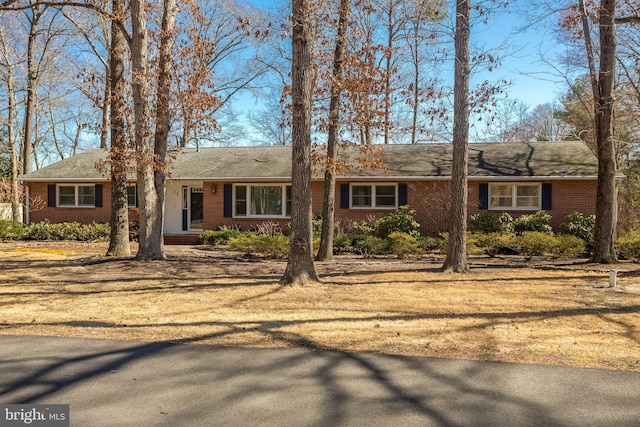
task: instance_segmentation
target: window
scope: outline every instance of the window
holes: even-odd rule
[[[495,183],[489,185],[489,209],[496,210],[511,209],[534,210],[539,210],[541,205],[541,186],[537,183],[518,184],[514,183]]]
[[[136,185],[127,185],[127,201],[128,207],[136,207],[137,205],[137,196]]]
[[[360,184],[351,184],[351,208],[397,208],[397,185],[368,184],[364,185]]]
[[[63,207],[94,207],[96,202],[95,195],[95,185],[60,185],[58,188],[58,206]]]
[[[288,217],[291,213],[291,185],[234,185],[234,204],[235,210],[234,215],[237,217]]]

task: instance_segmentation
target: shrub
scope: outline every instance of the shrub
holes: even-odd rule
[[[468,237],[468,246],[473,245],[477,248],[476,251],[487,255],[491,257],[494,257],[499,254],[508,254],[516,252],[515,245],[516,247],[515,239],[516,237],[514,233],[506,234],[498,232],[493,233],[481,234],[473,234]],[[472,248],[470,248],[469,253],[473,252]]]
[[[535,213],[522,215],[513,221],[514,229],[517,233],[532,232],[538,232],[551,235],[553,234],[553,230],[550,224],[551,216],[542,210]]]
[[[588,250],[593,249],[595,222],[595,215],[586,215],[579,212],[574,212],[567,215],[560,226],[560,232],[567,235],[571,235],[582,239],[585,243]]]
[[[216,246],[225,245],[227,244],[230,238],[240,236],[241,232],[236,228],[228,228],[223,226],[216,230],[205,230],[200,237],[201,244]]]
[[[353,229],[354,229],[359,232],[358,234],[370,235],[374,234],[376,230],[376,226],[370,222],[368,221],[362,220],[364,221],[354,221],[352,224]]]
[[[481,212],[472,215],[468,227],[468,231],[475,233],[499,233],[506,234],[514,232],[513,218],[508,213],[504,212],[500,214],[488,212]]]
[[[416,211],[407,205],[401,206],[395,211],[387,213],[377,220],[376,227],[378,236],[384,238],[395,232],[401,232],[417,238],[420,234],[420,224],[415,218]]]
[[[525,231],[515,239],[520,254],[524,256],[528,261],[534,256],[538,256],[553,253],[556,243],[556,239],[551,235],[543,232],[535,231]]]
[[[259,255],[276,258],[283,258],[287,256],[289,247],[289,237],[279,234],[273,236],[265,235],[258,235],[252,231],[247,233],[243,233],[236,237],[229,237],[228,244],[231,249],[253,255]]]
[[[424,250],[420,245],[417,238],[409,234],[402,232],[392,232],[387,238],[389,242],[388,252],[395,255],[399,258],[404,258],[408,256],[424,254]]]
[[[9,220],[0,220],[0,240],[18,240],[22,238],[24,233],[24,227],[22,223],[17,221]]]
[[[622,259],[632,260],[640,258],[640,231],[636,230],[622,236],[617,240],[616,245],[616,251],[618,256]]]
[[[83,224],[80,228],[78,235],[78,240],[87,241],[109,240],[111,228],[109,223],[97,223],[93,222],[90,224]]]
[[[333,246],[334,253],[341,253],[348,252],[352,250],[352,242],[353,240],[351,236],[346,234],[339,234],[335,236],[334,235]]]
[[[424,252],[442,252],[445,247],[445,242],[443,238],[433,237],[419,237],[418,241]]]
[[[41,222],[32,224],[26,227],[23,238],[29,240],[39,240],[48,241],[65,240],[82,241],[105,240],[109,239],[110,233],[110,225],[107,223],[100,223],[82,224],[75,222],[51,223],[48,219]]]
[[[578,237],[572,235],[566,234],[562,234],[554,237],[556,242],[551,252],[552,256],[559,258],[568,257],[574,257],[586,251],[585,241]]]
[[[369,256],[386,253],[390,242],[375,236],[364,234],[353,235],[353,249],[358,253],[364,256]]]
[[[260,224],[252,226],[258,235],[264,235],[273,237],[278,235],[282,235],[282,230],[280,226],[277,222],[267,221]]]

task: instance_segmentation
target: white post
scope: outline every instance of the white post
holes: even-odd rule
[[[617,270],[615,269],[613,269],[609,271],[609,287],[613,288],[616,287]]]

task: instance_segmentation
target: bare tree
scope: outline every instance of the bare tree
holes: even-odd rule
[[[163,0],[162,24],[159,53],[156,101],[156,133],[152,136],[151,117],[152,113],[148,102],[151,91],[151,69],[149,60],[147,3],[143,0],[133,0],[131,4],[132,32],[130,45],[132,62],[135,123],[135,137],[138,193],[142,207],[139,213],[139,249],[135,259],[141,260],[165,258],[163,239],[164,195],[166,182],[167,154],[167,139],[170,126],[169,115],[170,91],[172,68],[174,29],[177,6],[174,0]]]
[[[292,100],[293,114],[292,133],[293,139],[292,148],[292,203],[291,226],[291,240],[287,264],[282,281],[287,284],[304,284],[310,281],[319,281],[313,261],[313,252],[311,188],[311,99],[312,95],[311,38],[310,5],[309,0],[292,0],[292,22],[293,26],[292,39]]]
[[[125,119],[126,112],[125,93],[125,59],[126,37],[123,30],[123,25],[125,10],[125,0],[112,0],[112,9],[113,19],[111,27],[111,40],[110,44],[108,80],[110,108],[110,129],[111,147],[110,151],[111,193],[110,241],[106,256],[129,256],[131,253],[129,241],[129,221],[127,187],[128,155],[128,142]]]
[[[593,93],[594,108],[595,138],[598,161],[598,174],[596,216],[594,246],[591,261],[602,263],[608,263],[616,260],[615,247],[617,189],[615,184],[616,166],[616,158],[612,122],[614,107],[614,85],[616,53],[616,43],[615,22],[616,0],[601,0],[599,11],[599,42],[600,48],[599,55],[600,63],[596,73],[594,46],[591,40],[591,31],[588,13],[583,0],[580,0],[580,10]]]
[[[335,46],[331,87],[331,97],[330,101],[326,160],[325,165],[322,222],[322,227],[320,245],[316,259],[323,261],[331,260],[333,255],[334,216],[335,210],[336,150],[338,143],[340,121],[341,85],[341,79],[343,71],[344,51],[344,46],[351,6],[350,0],[341,0]]]
[[[7,123],[7,143],[9,147],[11,175],[11,195],[12,217],[13,221],[21,221],[20,210],[20,195],[18,185],[18,176],[19,168],[18,159],[16,151],[16,144],[15,127],[17,119],[17,110],[16,95],[14,81],[14,66],[8,51],[8,46],[1,27],[0,28],[0,53],[2,56],[1,64],[5,70],[5,77],[7,98],[8,102]]]
[[[449,242],[445,261],[443,267],[445,271],[464,273],[468,271],[466,251],[467,211],[468,192],[467,187],[468,165],[469,104],[470,59],[469,50],[471,0],[457,0],[456,9],[455,50],[454,103],[453,154],[451,190],[451,204],[449,218]]]

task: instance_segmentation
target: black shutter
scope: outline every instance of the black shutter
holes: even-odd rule
[[[542,184],[542,207],[541,205],[542,210],[551,210],[552,208],[552,184],[550,183],[545,183],[547,184]]]
[[[403,206],[408,205],[408,188],[407,184],[399,184],[398,187],[398,206]]]
[[[226,218],[231,218],[233,215],[233,188],[232,184],[224,184],[223,191],[223,216]]]
[[[489,204],[489,187],[487,183],[482,183],[480,184],[479,185],[479,201],[478,206],[480,210],[488,210]]]
[[[182,230],[184,231],[188,230],[188,204],[187,197],[189,197],[188,191],[188,187],[183,185],[182,190],[183,203],[182,214]]]
[[[94,192],[95,198],[95,207],[102,207],[103,205],[103,185],[101,184],[96,184],[95,187],[95,194]]]
[[[350,200],[349,202],[350,194],[350,184],[346,184],[342,183],[340,187],[341,198],[340,199],[340,208],[345,209],[349,209],[350,205]]]
[[[47,188],[47,192],[48,196],[47,205],[49,207],[56,207],[56,185],[54,184],[50,184]]]

